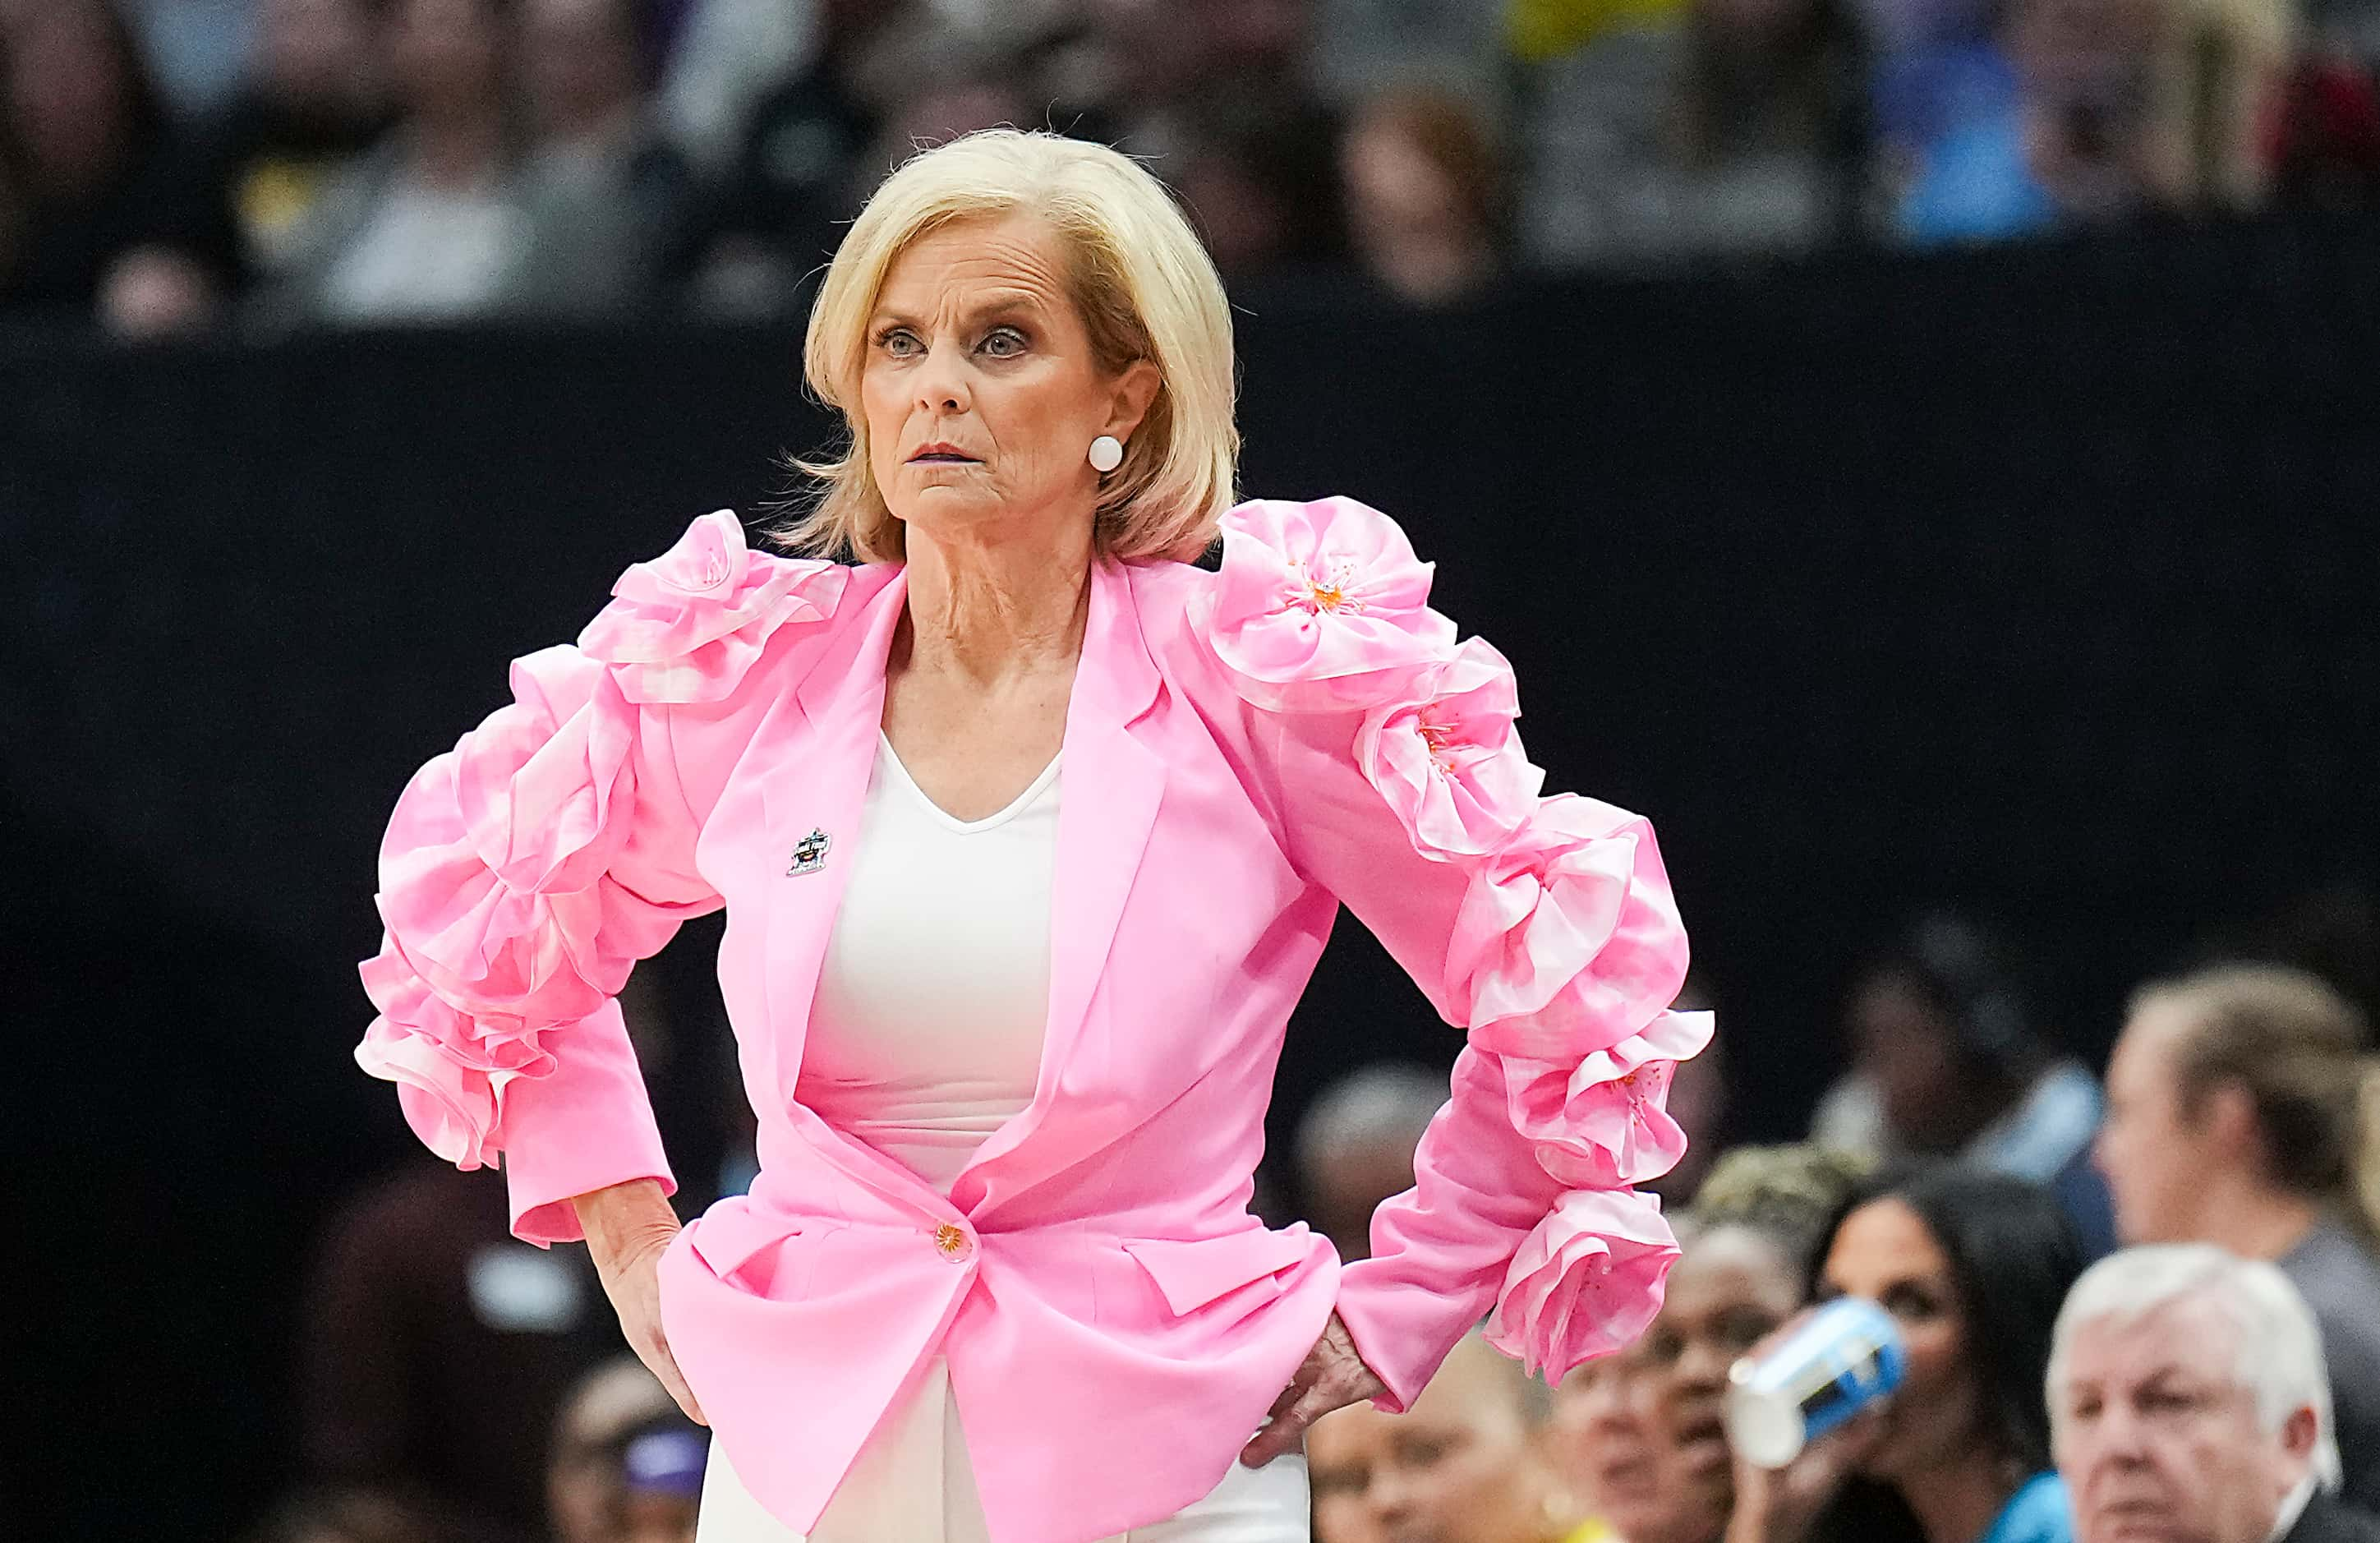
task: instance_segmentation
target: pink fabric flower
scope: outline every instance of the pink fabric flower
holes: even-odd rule
[[[1645,1027],[1677,997],[1688,965],[1685,936],[1649,824],[1638,817],[1596,800],[1565,794],[1544,800],[1506,844],[1482,862],[1460,905],[1448,949],[1447,972],[1451,1008],[1480,1047],[1502,1054],[1568,1063],[1616,1044]]]
[[[1474,637],[1423,678],[1416,697],[1376,709],[1364,720],[1355,743],[1357,759],[1367,778],[1402,819],[1419,852],[1435,858],[1481,856],[1494,849],[1533,812],[1545,773],[1527,760],[1516,732],[1517,689],[1508,661],[1484,639]]]
[[[719,510],[695,521],[675,545],[659,558],[629,566],[612,590],[616,599],[586,626],[578,641],[586,653],[614,666],[623,694],[631,702],[698,702],[722,699],[742,680],[774,631],[789,623],[820,621],[832,615],[848,580],[849,569],[823,561],[795,561],[747,550],[741,524],[731,512]]]
[[[1668,1272],[1680,1252],[1655,1197],[1625,1190],[1579,1189],[1566,1192],[1524,1242],[1512,1260],[1486,1332],[1488,1343],[1522,1362],[1528,1372],[1558,1381],[1581,1364],[1621,1348],[1641,1334],[1659,1310]]]
[[[648,900],[612,879],[606,871],[629,837],[638,790],[632,755],[638,714],[604,665],[565,646],[519,659],[512,671],[516,699],[419,772],[400,798],[382,846],[378,906],[385,927],[382,952],[361,967],[365,985],[381,1013],[356,1053],[367,1070],[398,1082],[407,1116],[435,1151],[468,1167],[488,1160],[501,1142],[502,1090],[512,1079],[550,1075],[554,1061],[539,1044],[540,1030],[585,1018],[622,989],[634,962],[657,951],[684,918],[702,908]]]
[[[361,966],[367,990],[381,1010],[354,1052],[356,1061],[368,1074],[397,1084],[401,1109],[408,1124],[434,1154],[467,1170],[496,1164],[505,1087],[516,1078],[543,1076],[554,1070],[553,1057],[540,1045],[540,1032],[515,1019],[482,1022],[459,1013],[436,996],[384,939],[382,953]]]
[[[1210,646],[1246,700],[1267,711],[1370,708],[1408,690],[1423,669],[1446,658],[1454,648],[1455,626],[1427,607],[1432,567],[1418,561],[1402,531],[1390,518],[1352,499],[1334,497],[1315,502],[1254,501],[1223,516],[1224,553],[1203,622]]]
[[[1575,1063],[1512,1057],[1503,1060],[1509,1117],[1514,1128],[1532,1143],[1539,1162],[1548,1173],[1569,1186],[1610,1188],[1646,1183],[1670,1171],[1685,1152],[1686,1135],[1666,1110],[1666,1098],[1678,1063],[1701,1051],[1712,1038],[1712,1014],[1670,1011],[1609,1049],[1592,1052]]]
[[[494,712],[453,751],[425,764],[400,798],[382,843],[379,906],[393,949],[446,1001],[477,1017],[514,1015],[532,996],[545,1001],[552,1022],[590,1014],[623,984],[633,956],[614,954],[608,968],[597,942],[606,907],[598,880],[627,836],[636,791],[630,755],[635,715],[602,666],[565,647],[522,658],[514,667],[515,702]]]

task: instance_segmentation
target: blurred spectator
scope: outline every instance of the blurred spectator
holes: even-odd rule
[[[306,249],[291,298],[304,315],[343,322],[432,322],[501,313],[511,301],[532,234],[521,180],[520,146],[509,104],[516,29],[509,0],[393,0],[389,67],[401,121],[382,145],[358,164],[324,197],[301,237]]]
[[[629,1453],[640,1434],[674,1430],[686,1424],[660,1381],[633,1355],[620,1355],[595,1367],[568,1391],[554,1417],[544,1487],[552,1543],[621,1543],[629,1526],[632,1478]],[[646,1487],[668,1488],[684,1464],[664,1447],[645,1452],[640,1468]],[[699,1497],[699,1462],[695,1468],[695,1494]]]
[[[880,7],[876,0],[694,0],[676,38],[660,90],[661,110],[680,150],[698,167],[710,172],[725,171],[736,155],[747,124],[770,92],[810,66],[838,22],[832,13]]]
[[[2108,1250],[2115,1233],[2104,1180],[2091,1163],[2091,1143],[2104,1107],[2098,1084],[2079,1063],[2053,1051],[2040,1033],[2007,944],[1968,919],[1938,913],[1920,919],[1898,943],[1862,971],[1848,1006],[1853,1068],[1825,1098],[1813,1118],[1809,1138],[1819,1146],[1870,1155],[1879,1160],[1956,1156],[1973,1165],[2046,1184],[2058,1195],[2091,1257]]]
[[[189,254],[225,271],[270,281],[285,273],[295,253],[297,233],[339,172],[371,145],[387,126],[385,89],[371,0],[261,0],[257,12],[257,64],[250,79],[217,118],[203,129],[179,175],[197,196],[209,200],[216,213],[205,234],[230,237],[226,249]]]
[[[2290,18],[2285,0],[2011,0],[2010,43],[2022,81],[2024,143],[2029,169],[2068,219],[2107,222],[2143,214],[2245,211],[2262,204],[2268,191],[2269,168],[2260,133],[2277,105],[2289,52]]]
[[[194,233],[203,213],[176,188],[166,163],[166,120],[134,36],[122,15],[103,0],[45,0],[8,9],[0,30],[0,161],[19,209],[13,262],[0,268],[0,308],[97,319],[127,335],[151,335],[187,329],[207,321],[219,303],[224,277],[162,243]],[[200,238],[188,245],[218,249],[222,243]]]
[[[1582,1367],[1564,1381],[1557,1399],[1551,1452],[1597,1513],[1628,1543],[1718,1543],[1733,1509],[1733,1464],[1719,1415],[1730,1367],[1803,1305],[1808,1257],[1856,1180],[1857,1168],[1840,1156],[1806,1148],[1741,1148],[1718,1163],[1704,1187],[1706,1198],[1677,1221],[1682,1249],[1657,1318],[1638,1342],[1615,1356]]]
[[[2005,6],[1998,0],[1865,0],[1863,9],[1875,54],[1872,92],[1877,190],[1891,234],[1906,243],[1922,246],[2009,239],[2048,229],[2058,219],[2057,206],[2026,164],[2020,75],[2002,37]]]
[[[1146,157],[1181,197],[1226,280],[1342,277],[1348,262],[1346,209],[1339,165],[1340,123],[1314,85],[1314,0],[1112,0],[1091,10],[1089,44],[1059,84],[1057,126],[1118,144],[1130,153]]]
[[[1475,294],[1500,274],[1505,213],[1504,175],[1500,154],[1480,115],[1462,99],[1441,91],[1409,89],[1374,98],[1362,108],[1342,140],[1341,157],[1355,251],[1363,269],[1390,294],[1410,304],[1427,306],[1459,301]]]
[[[2212,1543],[2374,1543],[2380,1525],[2336,1504],[2339,1461],[2329,1431],[2331,1397],[2316,1327],[2301,1297],[2277,1270],[2204,1245],[2132,1248],[2097,1263],[2078,1282],[2059,1318],[2050,1366],[2049,1405],[2059,1469],[2073,1497],[2080,1543],[2168,1537]]]
[[[129,14],[141,39],[144,54],[152,63],[161,91],[178,118],[202,116],[219,108],[239,87],[251,46],[257,6],[255,0],[128,0]]]
[[[694,1543],[709,1448],[707,1434],[679,1415],[632,1437],[623,1452],[625,1543]]]
[[[1450,1096],[1448,1076],[1411,1065],[1381,1064],[1364,1068],[1337,1080],[1318,1095],[1301,1118],[1294,1143],[1299,1180],[1311,1224],[1331,1239],[1343,1261],[1368,1257],[1371,1215],[1381,1201],[1414,1186],[1414,1153],[1421,1135]]]
[[[1534,160],[1524,180],[1524,241],[1533,260],[1553,265],[1638,266],[1681,257],[1810,251],[1853,238],[1863,227],[1869,174],[1865,45],[1846,0],[1693,0],[1677,15],[1594,29],[1584,44],[1535,67],[1530,78],[1526,136]]]
[[[860,203],[858,175],[864,154],[879,135],[879,116],[860,80],[869,42],[903,17],[901,6],[837,4],[820,7],[819,34],[807,67],[763,95],[746,124],[730,170],[706,219],[693,282],[693,300],[700,309],[722,314],[766,315],[792,310],[807,278],[822,268],[840,238],[841,224],[856,214]]]
[[[2311,974],[2272,966],[2233,966],[2151,984],[2137,994],[2109,1065],[2110,1112],[2098,1146],[2126,1242],[2211,1242],[2242,1257],[2275,1261],[2304,1297],[2318,1321],[2338,1403],[2337,1427],[2349,1500],[2367,1510],[2380,1508],[2380,1269],[2368,1250],[2370,1175],[2362,1172],[2371,1097],[2364,1023],[2346,999]]]
[[[533,139],[521,194],[529,234],[510,303],[522,310],[577,314],[625,311],[652,299],[688,217],[694,192],[692,174],[647,106],[648,66],[632,0],[522,0],[524,67]]]
[[[1584,1531],[1579,1504],[1548,1462],[1543,1434],[1551,1405],[1547,1390],[1475,1332],[1461,1340],[1405,1415],[1387,1415],[1364,1403],[1335,1411],[1316,1423],[1307,1436],[1316,1543],[1585,1543],[1609,1536],[1598,1525]]]
[[[587,1366],[616,1345],[617,1328],[583,1249],[540,1249],[510,1236],[507,1196],[500,1175],[424,1160],[360,1192],[331,1221],[304,1294],[298,1409],[301,1460],[311,1476],[408,1499],[432,1495],[526,1530],[545,1513],[546,1430],[565,1390]]]
[[[2022,1180],[1958,1166],[1863,1185],[1828,1233],[1813,1294],[1866,1296],[1894,1314],[1906,1347],[1906,1371],[1888,1407],[1828,1432],[1781,1470],[1738,1469],[1732,1543],[1787,1543],[1856,1538],[1863,1543],[2065,1543],[2071,1536],[2066,1497],[2051,1464],[2044,1387],[2054,1322],[2083,1261],[2069,1223],[2046,1191]]]

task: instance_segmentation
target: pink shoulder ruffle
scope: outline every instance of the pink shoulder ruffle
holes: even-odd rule
[[[832,615],[849,579],[849,569],[829,562],[791,560],[747,549],[742,525],[732,512],[722,510],[697,518],[668,553],[628,567],[613,589],[615,599],[581,632],[580,649],[612,667],[626,699],[636,703],[718,701],[731,693],[755,662],[771,634],[789,623],[825,620]]]
[[[1365,709],[1406,691],[1417,675],[1452,653],[1454,624],[1427,607],[1432,566],[1418,561],[1402,529],[1389,517],[1352,499],[1333,497],[1309,503],[1261,500],[1242,504],[1224,514],[1222,563],[1199,619],[1208,644],[1247,701],[1267,710]]]
[[[1579,1364],[1621,1348],[1644,1331],[1660,1308],[1668,1271],[1680,1253],[1656,1197],[1629,1191],[1587,1188],[1569,1190],[1524,1240],[1512,1260],[1485,1332],[1488,1343],[1522,1362],[1528,1372],[1558,1381]]]
[[[1564,794],[1546,799],[1502,847],[1481,861],[1461,903],[1447,954],[1448,989],[1454,1011],[1475,1042],[1499,1054],[1567,1063],[1614,1045],[1646,1027],[1675,1000],[1687,970],[1685,936],[1650,827],[1642,818],[1597,800]]]
[[[634,834],[639,703],[716,701],[730,693],[784,625],[832,617],[849,577],[846,569],[749,553],[732,513],[700,517],[665,555],[628,569],[577,648],[553,647],[515,662],[512,701],[419,772],[400,797],[381,847],[379,908],[385,929],[381,951],[360,971],[379,1014],[355,1053],[366,1070],[396,1082],[408,1121],[432,1150],[466,1168],[487,1163],[501,1148],[504,1089],[516,1080],[549,1075],[555,1065],[540,1037],[588,1016],[621,990],[635,961],[653,954],[700,905],[650,899],[611,876]]]
[[[1527,760],[1516,735],[1517,689],[1510,664],[1486,639],[1474,638],[1419,676],[1411,694],[1393,699],[1368,713],[1357,734],[1355,754],[1366,776],[1404,823],[1418,851],[1434,858],[1483,856],[1502,844],[1533,812],[1545,773]]]
[[[656,951],[693,908],[650,901],[611,880],[605,872],[631,833],[637,715],[605,666],[565,646],[516,660],[511,674],[515,700],[419,771],[400,797],[381,847],[379,909],[385,928],[381,953],[361,966],[365,987],[380,1012],[357,1053],[365,1069],[400,1083],[407,1118],[434,1151],[467,1167],[484,1161],[496,1146],[504,1086],[516,1077],[546,1075],[553,1063],[540,1043],[540,1031],[587,1016],[623,987],[633,962]]]

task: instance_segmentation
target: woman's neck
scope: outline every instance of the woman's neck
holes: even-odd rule
[[[1999,1458],[1966,1459],[1937,1469],[1897,1486],[1929,1543],[1978,1543],[2030,1475],[2015,1471],[2018,1465]]]
[[[1087,614],[1088,579],[1093,554],[1087,520],[1081,529],[1044,540],[946,541],[923,535],[914,526],[906,532],[907,608],[905,669],[954,676],[983,686],[1073,662],[1079,650]]]

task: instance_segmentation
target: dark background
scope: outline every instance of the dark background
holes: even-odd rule
[[[1912,905],[1953,899],[1997,916],[2028,944],[2061,1036],[2095,1059],[2131,984],[2204,935],[2327,881],[2373,878],[2380,748],[2379,224],[2173,230],[1938,260],[1876,259],[1689,280],[1532,287],[1457,315],[1377,312],[1311,292],[1238,295],[1248,492],[1355,495],[1395,515],[1439,568],[1438,603],[1514,660],[1533,757],[1572,786],[1653,816],[1721,1017],[1741,1134],[1787,1136],[1839,1063],[1831,1020],[1846,972]],[[389,807],[408,772],[504,699],[505,659],[576,635],[625,565],[665,549],[693,514],[730,504],[754,518],[786,483],[778,455],[823,442],[788,329],[692,333],[376,334],[140,350],[17,337],[0,341],[0,1020],[15,1050],[1,1150],[33,1271],[5,1349],[33,1440],[9,1442],[0,1510],[36,1537],[221,1536],[284,1476],[294,1284],[325,1207],[410,1149],[392,1097],[347,1059],[369,1014],[353,966],[376,945],[371,857]],[[1275,1144],[1320,1080],[1376,1056],[1450,1060],[1458,1043],[1349,923],[1291,1033]],[[656,964],[684,1043],[653,1080],[691,1201],[718,1152],[710,1099],[722,1049],[698,926]]]

